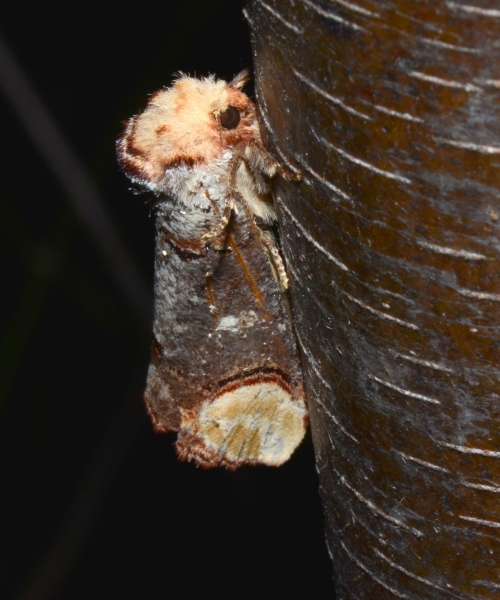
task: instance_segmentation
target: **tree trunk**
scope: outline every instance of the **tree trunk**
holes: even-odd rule
[[[305,371],[311,421],[325,514],[328,547],[333,559],[338,598],[382,599],[500,598],[500,403],[499,398],[500,360],[500,6],[492,0],[471,4],[456,1],[344,0],[254,0],[246,12],[251,27],[258,105],[267,145],[283,163],[302,170],[302,184],[280,183],[276,190],[283,248],[292,282],[291,293],[296,329]]]

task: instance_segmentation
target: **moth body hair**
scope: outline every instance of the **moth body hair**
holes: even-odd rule
[[[195,212],[199,209],[210,211],[216,206],[219,210],[234,189],[253,215],[264,224],[271,224],[276,218],[268,180],[284,170],[278,168],[278,163],[264,148],[260,133],[255,104],[240,89],[248,79],[248,72],[244,71],[233,79],[229,84],[212,76],[201,79],[181,75],[170,88],[164,89],[152,95],[145,110],[128,121],[118,143],[118,156],[121,167],[133,182],[159,196],[171,196],[177,205]],[[230,169],[236,162],[237,166],[232,182],[230,180]]]

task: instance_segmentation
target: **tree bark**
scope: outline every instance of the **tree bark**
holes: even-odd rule
[[[333,560],[338,598],[382,599],[500,598],[500,366],[500,8],[495,1],[391,0],[254,0],[246,9],[252,35],[257,96],[266,144],[282,162],[303,171],[302,184],[278,183],[276,191],[283,247],[292,282],[291,293],[296,331],[302,354],[326,526],[327,543]]]

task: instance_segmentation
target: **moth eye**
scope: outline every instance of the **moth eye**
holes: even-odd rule
[[[219,117],[221,126],[226,129],[230,130],[235,129],[238,125],[240,121],[240,114],[238,109],[230,105],[226,110],[220,113]]]

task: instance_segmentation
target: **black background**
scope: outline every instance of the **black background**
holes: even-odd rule
[[[155,436],[140,401],[148,362],[150,332],[129,308],[97,248],[75,214],[56,177],[46,167],[45,157],[36,150],[11,104],[0,91],[1,160],[0,165],[0,233],[2,297],[0,353],[0,455],[2,474],[2,556],[0,562],[0,597],[25,599],[188,598],[207,592],[217,598],[333,598],[330,564],[324,541],[321,509],[310,434],[289,462],[279,469],[249,467],[233,474],[220,469],[208,472],[177,462],[172,445],[175,436]],[[144,196],[134,196],[116,165],[114,142],[121,129],[120,123],[145,106],[148,94],[169,83],[176,71],[229,78],[251,63],[248,31],[239,0],[192,0],[156,3],[100,1],[19,3],[3,7],[0,32],[47,108],[102,193],[108,211],[152,293],[153,272],[153,225]]]

